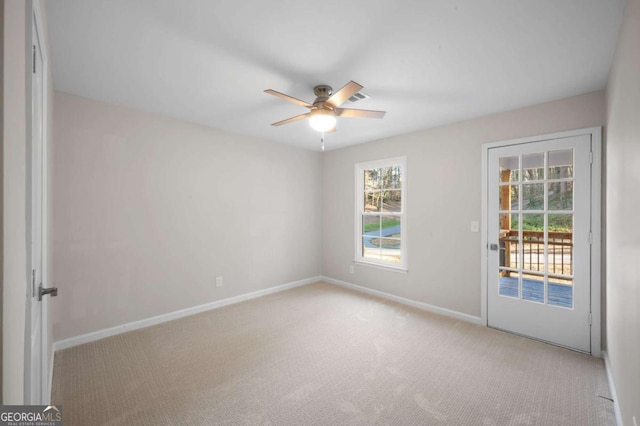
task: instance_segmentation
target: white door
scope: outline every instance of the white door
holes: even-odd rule
[[[34,10],[32,25],[32,48],[31,113],[30,176],[29,182],[30,196],[30,258],[31,272],[29,293],[30,299],[27,316],[30,339],[28,348],[26,372],[25,403],[38,404],[48,403],[48,357],[46,348],[48,335],[48,325],[46,315],[42,314],[46,307],[47,299],[42,298],[43,294],[57,295],[57,289],[43,289],[44,278],[43,273],[44,267],[45,215],[45,160],[46,155],[45,130],[45,97],[44,62],[41,36],[39,32],[39,21]]]
[[[591,352],[591,245],[591,135],[584,135],[492,148],[488,149],[488,165],[487,254],[487,318],[489,326],[586,352]]]

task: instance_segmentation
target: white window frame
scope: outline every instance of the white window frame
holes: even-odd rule
[[[364,162],[355,164],[355,253],[354,262],[360,264],[407,272],[407,212],[406,208],[407,192],[407,158],[404,156]],[[401,222],[400,255],[400,262],[394,262],[365,258],[362,253],[362,216],[368,214],[364,212],[364,170],[388,167],[393,166],[400,166],[402,170],[401,179],[401,213],[380,212],[368,213],[372,215],[389,215],[398,216]]]

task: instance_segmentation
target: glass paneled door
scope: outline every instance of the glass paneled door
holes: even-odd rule
[[[488,213],[487,218],[488,264],[487,317],[489,326],[535,338],[586,352],[591,352],[590,316],[591,308],[590,292],[591,288],[590,266],[591,196],[591,136],[586,135],[492,148],[488,150]]]

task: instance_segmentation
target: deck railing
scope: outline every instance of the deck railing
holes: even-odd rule
[[[549,231],[548,236],[548,251],[547,255],[548,271],[549,275],[572,275],[573,271],[572,257],[573,241],[571,232],[557,232]],[[530,271],[544,273],[544,231],[527,231],[523,232],[522,255],[522,269]],[[519,236],[517,230],[501,230],[500,245],[501,250],[500,259],[501,266],[513,268],[519,268],[520,257]],[[510,276],[509,271],[503,271],[502,276]]]

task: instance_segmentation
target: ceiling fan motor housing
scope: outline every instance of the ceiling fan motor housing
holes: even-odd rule
[[[327,85],[319,85],[314,87],[314,93],[317,97],[313,104],[315,104],[319,102],[324,102],[328,100],[332,94],[333,92],[332,87]]]

